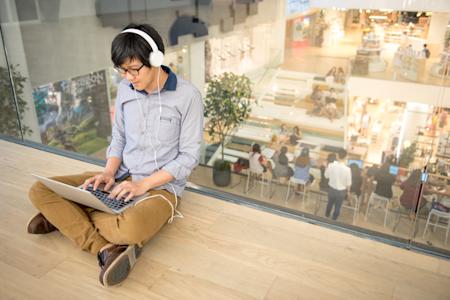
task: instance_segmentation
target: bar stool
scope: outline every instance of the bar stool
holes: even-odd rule
[[[303,205],[304,205],[307,193],[308,193],[308,186],[307,181],[291,177],[288,184],[288,187],[285,200],[286,205],[288,202],[290,191],[291,184],[296,185],[298,185],[302,187],[303,191],[298,193],[302,194],[302,199]]]
[[[425,236],[427,232],[428,226],[431,225],[435,228],[437,227],[446,229],[445,241],[445,245],[447,245],[448,237],[450,229],[450,213],[446,212],[443,212],[435,209],[431,209],[429,213],[424,231],[423,235],[423,239],[425,239]],[[447,225],[438,225],[440,218],[447,219]],[[437,218],[436,222],[432,223],[430,219],[434,216],[438,217]]]
[[[263,197],[264,191],[264,186],[268,186],[269,188],[269,194],[270,192],[271,185],[271,181],[268,177],[268,176],[267,172],[257,172],[253,170],[248,169],[248,174],[247,179],[245,192],[246,194],[248,193],[250,189],[250,185],[255,182],[261,184],[260,197]]]
[[[379,195],[374,192],[373,192],[369,198],[367,205],[367,207],[365,217],[365,221],[367,221],[368,216],[371,206],[372,202],[376,200],[381,201],[386,203],[385,208],[384,227],[386,227],[387,219],[389,210],[389,206],[390,198],[387,198]]]

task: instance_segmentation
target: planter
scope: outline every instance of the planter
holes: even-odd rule
[[[221,170],[213,168],[213,181],[215,185],[222,187],[228,186],[230,184],[231,180],[231,170]]]

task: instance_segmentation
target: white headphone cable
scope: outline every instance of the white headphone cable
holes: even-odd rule
[[[159,115],[158,126],[156,132],[156,140],[158,143],[158,147],[155,149],[153,145],[153,138],[149,135],[150,145],[154,153],[154,160],[157,171],[159,168],[157,161],[157,150],[161,144],[158,138],[160,127],[162,112],[162,106],[160,94],[160,71],[161,67],[158,68],[157,81],[158,98],[159,106]],[[172,184],[169,182],[170,187],[172,188],[175,199],[175,208],[172,203],[172,202],[163,195],[155,195],[146,197],[136,202],[134,205],[135,206],[141,202],[152,198],[159,197],[163,198],[170,206],[172,211],[171,216],[168,221],[168,223],[172,223],[174,217],[184,218],[181,212],[179,212],[176,208],[178,205],[178,200],[176,192]],[[147,118],[144,113],[143,109],[137,94],[136,89],[134,89],[136,100],[138,101],[138,105],[144,120],[144,144],[145,142],[145,138],[148,134],[147,125]],[[142,134],[138,141],[138,145],[139,145],[142,137]],[[143,150],[141,154],[143,156]]]

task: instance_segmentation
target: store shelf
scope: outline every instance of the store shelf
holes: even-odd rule
[[[450,158],[450,133],[447,132],[440,135],[437,150],[436,155],[437,157]]]

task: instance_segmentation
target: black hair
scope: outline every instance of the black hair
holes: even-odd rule
[[[350,167],[352,175],[352,179],[353,178],[357,176],[360,176],[361,174],[361,170],[357,164],[355,163],[351,163],[349,167]]]
[[[391,164],[387,162],[384,163],[384,165],[383,163],[379,169],[381,173],[389,173],[390,166]]]
[[[303,157],[309,157],[309,148],[306,147],[302,149],[300,156]]]
[[[347,155],[347,151],[345,149],[341,148],[340,150],[339,148],[338,155],[339,159],[344,159]]]
[[[334,153],[329,153],[327,157],[327,162],[329,163],[333,163],[336,159],[336,154]]]
[[[421,170],[419,169],[414,169],[410,174],[408,178],[406,179],[405,183],[412,186],[418,186],[420,182],[421,178]]]
[[[111,58],[114,65],[119,66],[128,60],[137,59],[141,61],[146,67],[151,67],[149,60],[149,55],[152,51],[151,46],[141,37],[133,33],[120,33],[113,39],[111,47]],[[165,52],[163,41],[158,32],[151,26],[147,24],[142,24],[138,25],[131,23],[122,30],[131,29],[138,29],[148,34],[155,42],[159,50],[163,53]]]
[[[259,144],[255,143],[252,147],[252,151],[254,153],[252,154],[257,153],[261,154],[261,148]]]

